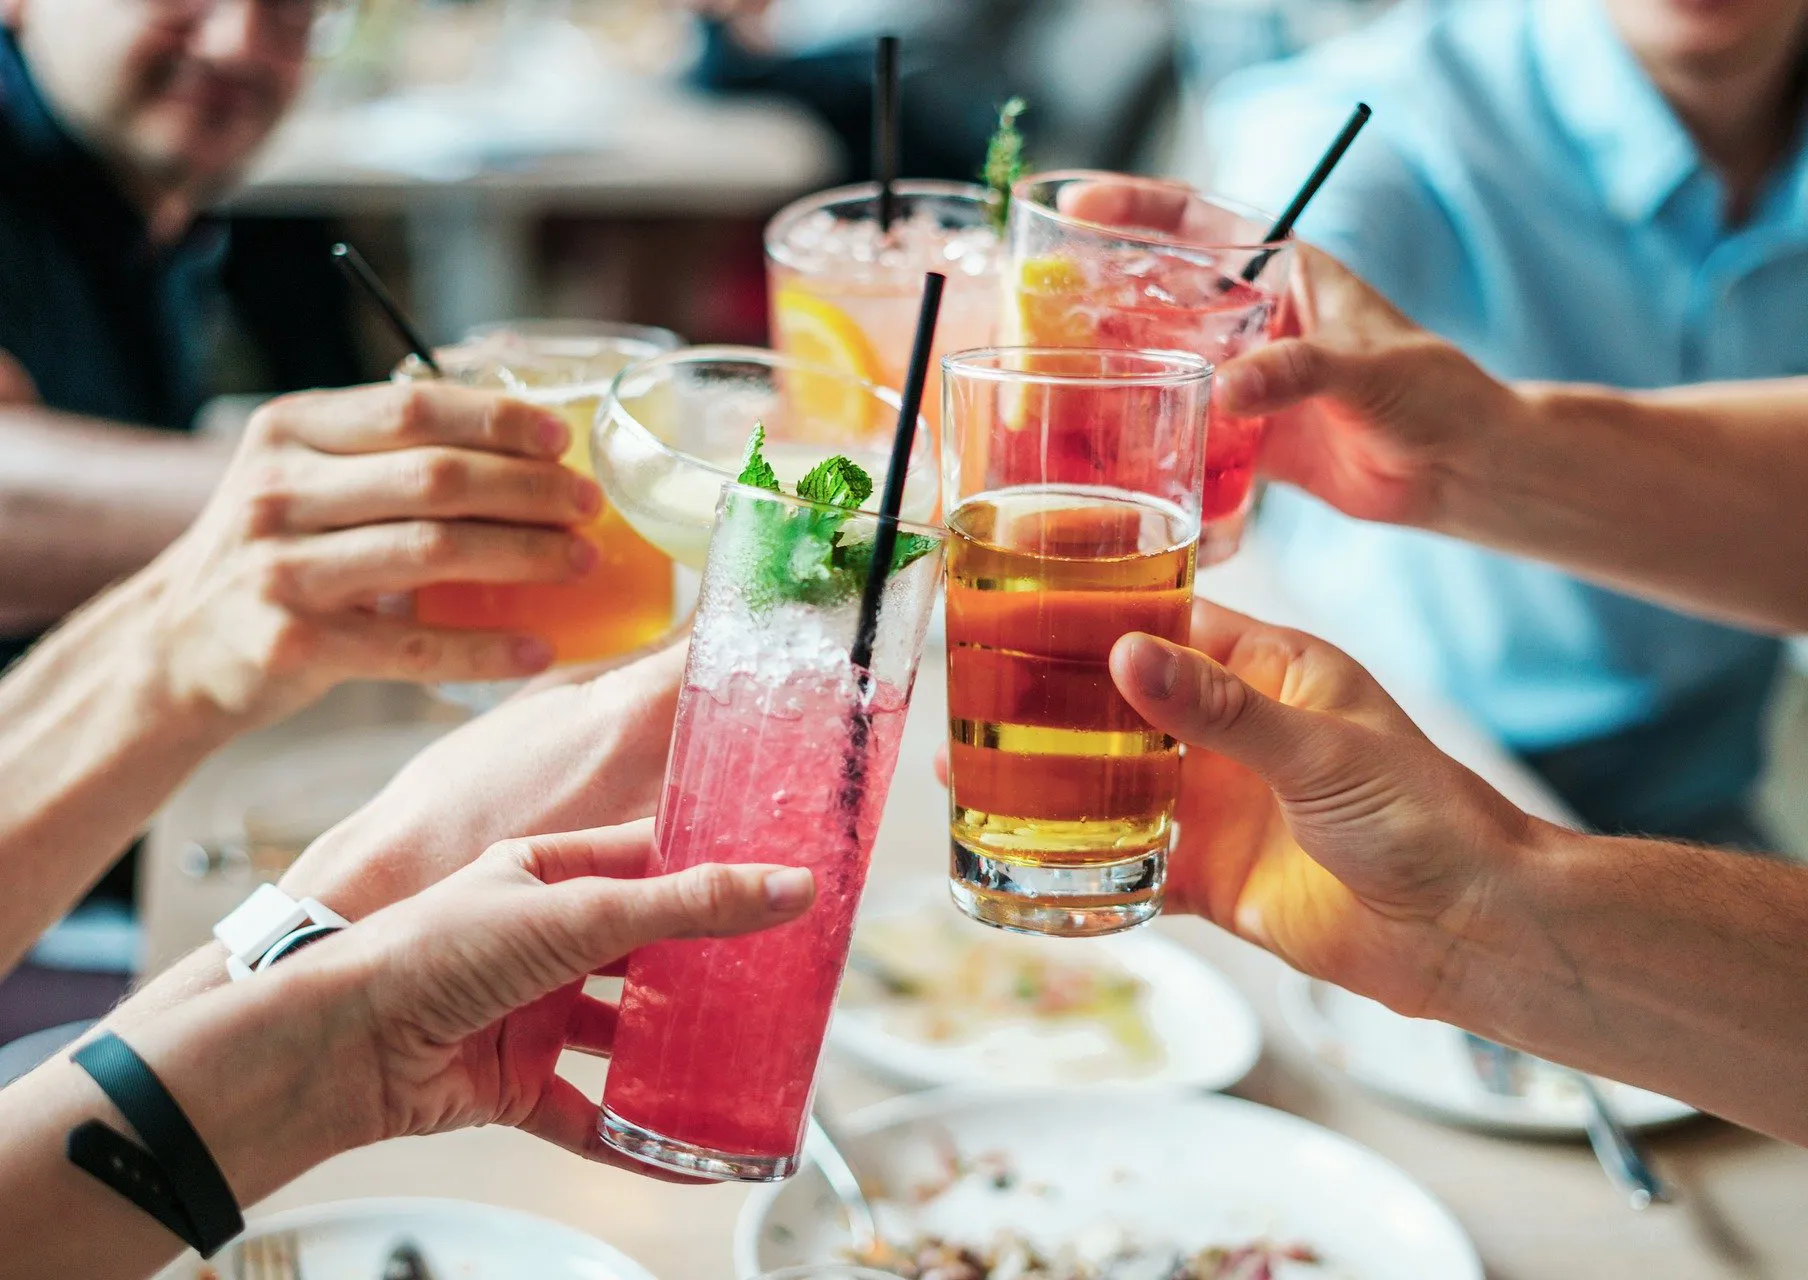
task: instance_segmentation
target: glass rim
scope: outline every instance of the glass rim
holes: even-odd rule
[[[659,454],[736,483],[739,473],[668,445],[645,426],[622,402],[623,383],[631,376],[644,377],[672,366],[719,364],[747,364],[786,369],[812,376],[825,376],[863,388],[895,414],[903,407],[901,393],[831,367],[803,360],[766,348],[720,344],[686,347],[661,353],[626,366],[613,377],[598,407],[592,431],[599,434],[610,422],[619,422],[634,433],[640,443]],[[919,408],[913,453],[931,439],[928,424]],[[929,470],[937,470],[932,456]]]
[[[579,343],[592,339],[646,344],[655,354],[681,349],[685,344],[683,338],[673,330],[661,326],[611,320],[595,320],[578,317],[517,317],[474,325],[467,328],[456,343],[445,345],[454,348],[500,335],[515,334],[530,342]]]
[[[719,512],[732,493],[779,502],[795,508],[838,515],[867,517],[876,521],[884,518],[880,511],[864,506],[852,509],[804,498],[781,490],[775,491],[732,479],[723,485],[717,505]],[[922,524],[898,517],[893,520],[899,530],[932,538],[939,543],[946,541],[947,533],[944,526]],[[876,499],[882,492],[882,487],[876,487],[873,495]]]
[[[768,256],[785,266],[796,266],[786,255],[783,236],[803,216],[844,203],[876,198],[879,192],[878,181],[866,181],[825,189],[796,199],[779,210],[767,223],[762,236],[763,246]],[[997,199],[991,188],[974,183],[942,179],[914,179],[895,182],[892,187],[895,194],[910,197],[933,197],[990,207]]]
[[[1208,384],[1216,374],[1216,365],[1194,352],[1163,349],[1129,350],[1098,347],[1038,346],[994,346],[954,352],[944,357],[941,364],[945,380],[964,379],[996,382],[1033,383],[1065,387],[1104,389],[1119,387],[1176,387]],[[1050,371],[1008,369],[993,363],[1009,357],[1094,357],[1102,359],[1141,361],[1153,367],[1150,372],[1115,374],[1075,374]]]
[[[1012,185],[1013,208],[1021,207],[1062,226],[1127,241],[1161,247],[1228,252],[1282,252],[1290,248],[1297,237],[1291,232],[1281,240],[1269,242],[1219,242],[1190,239],[1146,228],[1117,227],[1076,217],[1028,194],[1032,188],[1055,183],[1078,182],[1108,182],[1183,192],[1200,202],[1258,224],[1272,225],[1276,216],[1257,207],[1207,193],[1180,179],[1082,169],[1063,169],[1027,175]]]
[[[506,333],[517,332],[541,359],[581,361],[613,354],[626,360],[625,369],[675,350],[644,336],[648,333],[676,334],[650,326],[621,325],[622,333],[599,331],[607,322],[597,322],[597,331],[588,334],[538,335],[509,329],[507,321],[491,326],[477,326],[455,342],[433,346],[433,355],[445,371],[446,382],[459,383],[458,370],[482,366],[484,353],[495,350],[490,341]],[[606,396],[622,369],[587,377],[535,386],[483,388],[532,403],[559,403],[592,395]],[[417,354],[406,354],[390,373],[392,380],[434,380],[434,376]],[[488,362],[499,369],[508,367],[504,358]],[[585,350],[560,349],[585,345]]]

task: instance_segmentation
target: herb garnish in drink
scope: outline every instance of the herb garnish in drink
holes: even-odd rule
[[[844,455],[835,455],[816,465],[796,485],[796,496],[819,507],[791,509],[775,504],[762,504],[743,510],[737,518],[758,521],[764,528],[759,542],[766,552],[754,568],[752,597],[768,604],[789,600],[813,604],[830,603],[859,594],[875,550],[872,534],[856,537],[845,527],[874,491],[869,473]],[[757,422],[746,447],[738,483],[776,493],[783,492],[778,476],[764,456],[765,428]],[[889,572],[895,573],[940,546],[936,538],[899,530]]]
[[[1000,110],[998,127],[989,141],[982,174],[983,182],[997,195],[989,214],[997,234],[1003,235],[1007,228],[1012,188],[1025,172],[1026,164],[1023,155],[1023,139],[1015,122],[1028,106],[1023,98],[1013,95]]]

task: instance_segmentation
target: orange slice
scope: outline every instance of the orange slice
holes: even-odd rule
[[[804,362],[830,368],[866,382],[878,382],[880,363],[867,337],[850,316],[821,297],[794,286],[778,291],[773,306],[776,349]],[[833,378],[792,375],[789,386],[791,406],[804,430],[792,434],[831,441],[862,438],[873,430],[876,402],[865,389]]]
[[[1088,289],[1084,272],[1076,261],[1063,257],[1026,258],[1020,265],[1009,315],[1014,323],[1019,344],[1031,346],[1088,347],[1096,345],[1096,325],[1085,301]]]

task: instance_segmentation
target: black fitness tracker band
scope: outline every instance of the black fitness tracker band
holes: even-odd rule
[[[97,1120],[89,1120],[70,1132],[66,1149],[70,1161],[151,1215],[204,1257],[211,1256],[243,1230],[242,1212],[219,1167],[175,1099],[145,1062],[114,1033],[104,1032],[76,1051],[71,1059],[91,1077],[140,1136],[142,1147]]]

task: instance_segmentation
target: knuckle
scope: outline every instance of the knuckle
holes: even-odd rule
[[[433,632],[416,630],[400,636],[396,642],[393,655],[397,670],[412,676],[423,676],[438,671],[443,665],[447,651],[445,638]]]
[[[440,522],[423,521],[410,525],[405,536],[405,551],[408,558],[421,567],[431,569],[448,567],[459,560],[462,547],[462,538],[451,526]]]
[[[701,926],[708,927],[719,925],[731,915],[738,901],[738,878],[730,867],[718,864],[708,864],[694,868],[687,873],[680,888],[681,896],[686,913]]]
[[[429,437],[434,414],[432,393],[425,387],[413,384],[403,384],[391,389],[391,430],[396,439],[403,442],[413,442]]]
[[[1233,729],[1247,717],[1251,706],[1251,692],[1243,682],[1216,668],[1208,670],[1198,687],[1195,697],[1196,712],[1203,723],[1222,730]]]
[[[246,477],[244,495],[244,520],[248,532],[255,537],[273,533],[285,527],[296,496],[285,469],[278,461],[270,460],[255,465]]]
[[[413,473],[409,488],[425,503],[435,508],[455,503],[468,492],[470,485],[469,469],[461,458],[450,452],[424,452],[411,462]]]
[[[301,573],[297,564],[285,550],[275,547],[266,547],[254,555],[251,577],[254,592],[263,601],[275,604],[290,603],[301,591]]]
[[[285,613],[275,622],[270,631],[266,649],[265,665],[269,670],[277,672],[293,672],[307,669],[315,665],[321,656],[322,638],[317,628],[295,614]]]

